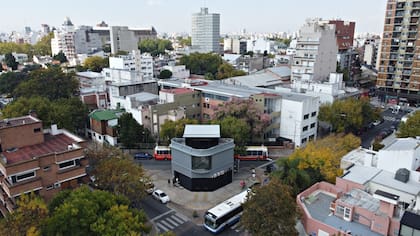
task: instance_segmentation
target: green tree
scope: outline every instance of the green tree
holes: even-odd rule
[[[190,70],[192,74],[204,75],[207,73],[211,73],[214,77],[218,71],[219,66],[221,65],[223,61],[219,55],[210,53],[203,54],[201,53],[193,53],[189,55],[185,55],[180,58],[180,64],[184,65]]]
[[[148,232],[149,228],[145,226],[146,220],[144,213],[127,207],[129,203],[125,198],[108,193],[110,192],[96,190],[92,191],[85,186],[69,192],[60,193],[56,196],[61,200],[53,201],[56,207],[50,207],[51,210],[50,215],[43,228],[43,235],[126,235],[130,233],[140,234],[142,232]],[[114,220],[109,216],[116,214]],[[122,221],[121,217],[125,217],[126,221]],[[117,222],[122,225],[116,227]]]
[[[268,185],[263,186],[255,191],[255,194],[249,195],[250,199],[243,204],[244,211],[240,221],[249,232],[253,235],[259,236],[280,235],[297,235],[298,233],[295,227],[299,215],[298,213],[298,209],[294,198],[290,192],[288,185],[284,185],[279,181],[273,178]]]
[[[15,88],[22,82],[26,79],[27,79],[27,77],[24,73],[16,72],[7,72],[9,73],[4,73],[0,75],[0,93],[5,94],[12,94]]]
[[[59,53],[53,56],[53,59],[56,60],[60,61],[60,63],[63,63],[68,61],[67,58],[63,52],[64,51],[60,51]]]
[[[218,124],[220,125],[221,133],[222,137],[229,138],[233,138],[235,143],[235,154],[242,154],[243,148],[247,143],[249,140],[250,127],[246,122],[245,120],[236,118],[232,116],[227,116],[220,120],[213,121],[212,123],[214,124]]]
[[[166,50],[173,50],[172,44],[171,41],[164,39],[144,39],[139,42],[139,49],[142,53],[147,52],[151,54],[152,56],[156,56],[160,54],[165,54],[166,52]]]
[[[271,120],[269,115],[264,113],[257,107],[255,102],[251,99],[245,100],[237,99],[233,99],[222,106],[218,106],[215,110],[215,115],[211,119],[222,120],[226,117],[231,116],[243,120],[247,123],[250,128],[251,132],[248,133],[248,139],[252,142],[257,139],[262,139],[265,130],[268,126]]]
[[[26,235],[30,232],[39,232],[40,228],[48,216],[48,209],[44,201],[33,193],[29,194],[25,194],[21,195],[17,203],[18,208],[12,213],[8,215],[0,221],[0,234],[5,236]]]
[[[121,116],[118,120],[118,134],[120,142],[122,143],[124,147],[131,148],[135,147],[137,145],[141,142],[143,129],[141,125],[134,119],[131,113],[125,113],[121,115]]]
[[[280,168],[272,173],[272,177],[277,179],[281,181],[285,185],[289,186],[292,194],[295,196],[302,191],[307,188],[312,184],[317,182],[322,179],[314,178],[305,170],[299,168],[300,159],[296,158],[292,159],[293,158],[277,159],[277,166]]]
[[[94,56],[86,58],[83,64],[85,69],[88,70],[95,72],[101,72],[103,68],[109,67],[109,59],[107,58],[103,58],[99,56]]]
[[[374,120],[379,119],[380,115],[379,110],[376,110],[371,107],[367,99],[360,99],[351,98],[343,100],[337,100],[330,104],[321,105],[318,118],[319,120],[328,122],[332,125],[333,131],[340,132],[352,132],[357,133],[361,128],[369,123]]]
[[[172,72],[169,70],[162,70],[159,75],[159,79],[168,79],[172,77]]]
[[[408,118],[405,122],[401,122],[399,129],[397,133],[397,136],[401,138],[410,137],[415,137],[420,136],[420,111],[416,111],[415,113]]]
[[[33,46],[34,54],[37,55],[52,55],[51,48],[51,40],[54,36],[54,33],[52,32],[47,35],[43,37]]]
[[[23,97],[19,98],[6,106],[2,112],[4,117],[7,118],[20,117],[18,116],[28,115],[29,111],[35,111],[39,119],[41,119],[46,126],[50,125],[52,121],[50,115],[51,107],[51,103],[46,97],[35,96],[30,98]]]
[[[198,121],[193,119],[188,119],[184,118],[176,121],[168,120],[163,124],[161,125],[159,134],[160,136],[160,141],[164,143],[169,144],[171,139],[177,137],[182,137],[184,130],[186,124],[198,124]]]
[[[184,47],[187,46],[191,46],[191,37],[186,37],[188,38],[182,38],[178,39],[180,45]]]
[[[5,57],[4,60],[6,64],[9,68],[12,68],[12,70],[17,70],[17,68],[19,64],[16,60],[14,56],[13,57],[12,53],[7,53],[6,55],[5,53]]]
[[[14,95],[18,97],[22,96],[25,97],[40,96],[45,97],[51,100],[55,100],[61,98],[67,98],[71,97],[78,92],[79,84],[78,80],[72,77],[71,74],[64,74],[60,67],[51,67],[47,69],[41,69],[30,72],[28,76],[29,79],[19,84],[15,90]]]
[[[216,75],[216,78],[220,80],[221,79],[223,79],[238,76],[242,76],[247,74],[244,71],[240,70],[236,70],[231,64],[224,62],[218,67],[218,71]]]

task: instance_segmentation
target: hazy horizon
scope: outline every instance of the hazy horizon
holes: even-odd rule
[[[318,17],[324,19],[339,19],[356,22],[356,33],[368,32],[381,34],[383,28],[386,0],[371,0],[367,1],[357,0],[350,1],[334,0],[313,1],[309,0],[291,1],[286,2],[271,0],[256,1],[248,0],[235,0],[231,1],[213,0],[202,1],[184,0],[173,1],[167,0],[143,0],[137,1],[129,0],[124,2],[114,1],[105,4],[99,0],[91,0],[87,1],[73,0],[70,5],[58,1],[52,2],[21,0],[18,5],[7,4],[2,6],[3,10],[0,16],[0,32],[23,31],[25,26],[29,26],[34,30],[39,30],[42,24],[58,27],[64,22],[65,17],[69,17],[75,26],[84,25],[93,26],[104,20],[108,25],[118,25],[134,27],[147,27],[154,26],[159,33],[185,32],[190,34],[191,28],[191,15],[199,11],[202,6],[208,7],[210,13],[221,13],[221,33],[240,32],[243,28],[248,32],[260,33],[275,32],[284,32],[291,33],[297,31],[307,18]]]

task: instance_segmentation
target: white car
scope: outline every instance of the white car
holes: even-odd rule
[[[163,190],[156,189],[152,194],[153,198],[155,198],[155,199],[160,201],[163,205],[164,204],[170,201],[170,200],[169,196],[162,191]]]

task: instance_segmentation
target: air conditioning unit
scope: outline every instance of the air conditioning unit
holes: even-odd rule
[[[55,183],[54,184],[54,188],[58,188],[61,187],[61,183],[57,182]]]
[[[211,101],[210,100],[210,99],[206,97],[205,100],[207,102]]]

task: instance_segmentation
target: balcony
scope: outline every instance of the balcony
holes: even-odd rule
[[[31,192],[30,191],[42,188],[42,182],[40,177],[36,177],[29,179],[19,182],[11,184],[7,178],[4,179],[3,183],[4,189],[5,191],[10,193],[10,197],[21,193],[27,192]]]
[[[85,166],[83,165],[79,165],[81,166],[77,166],[61,170],[60,169],[57,173],[57,181],[62,182],[64,182],[68,180],[74,179],[81,176],[86,175]]]

